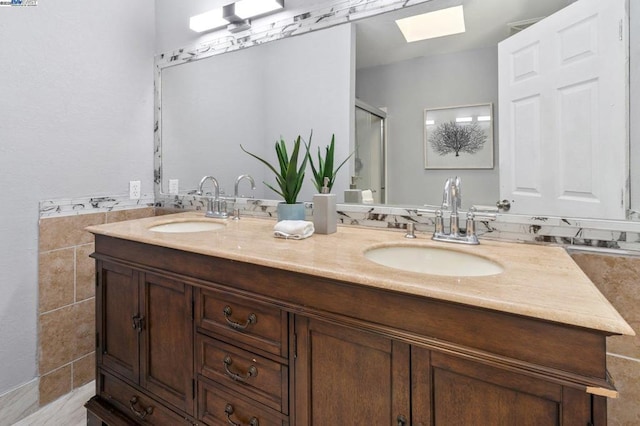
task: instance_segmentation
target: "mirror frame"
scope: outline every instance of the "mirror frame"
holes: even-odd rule
[[[225,31],[216,39],[157,55],[155,59],[154,112],[154,186],[155,202],[157,207],[175,210],[204,208],[203,201],[192,195],[172,195],[162,192],[162,143],[161,78],[163,69],[225,53],[323,29],[380,14],[424,3],[433,0],[369,0],[353,6],[351,0],[326,1],[322,8],[301,14],[250,30],[248,35],[240,37]],[[559,243],[565,245],[570,245],[640,251],[640,212],[631,211],[629,220],[610,220],[522,215],[498,213],[495,221],[483,222],[479,234],[484,237],[505,240]],[[390,228],[403,228],[408,221],[418,224],[418,231],[429,231],[433,229],[433,219],[419,207],[385,206],[338,204],[339,222],[346,224]],[[239,205],[248,215],[272,217],[275,211],[278,200],[256,200],[244,199],[239,201]],[[305,203],[309,214],[313,203]]]

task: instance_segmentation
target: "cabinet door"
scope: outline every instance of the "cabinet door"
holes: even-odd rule
[[[193,318],[192,287],[181,282],[151,274],[144,274],[144,283],[141,287],[141,314],[143,318],[143,330],[141,344],[141,385],[148,390],[181,410],[194,414],[194,402],[193,331]]]
[[[469,360],[413,347],[412,352],[412,360],[414,424],[420,426],[433,424],[439,426],[470,424],[481,426],[508,425],[531,426],[579,425],[584,426],[591,421],[590,396],[581,390],[567,388],[555,383],[515,373]]]
[[[139,286],[138,282],[139,274],[130,268],[115,264],[98,261],[97,266],[98,273],[97,290],[97,322],[98,340],[97,363],[110,370],[132,381],[137,383],[139,378],[139,334],[137,330],[135,321],[140,316],[138,306]]]
[[[296,316],[295,323],[297,342],[295,365],[295,387],[296,425],[385,425],[410,425],[409,368],[409,346],[375,334],[331,322]]]

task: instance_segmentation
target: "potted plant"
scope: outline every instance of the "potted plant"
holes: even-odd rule
[[[334,170],[335,134],[333,134],[330,145],[325,147],[325,155],[323,159],[320,147],[318,147],[318,167],[316,168],[309,150],[309,144],[307,147],[307,154],[313,174],[313,183],[319,193],[323,193],[323,189],[325,186],[325,178],[328,178],[325,192],[330,192],[335,182],[336,175],[342,166],[346,163],[353,153],[351,154]]]
[[[330,234],[337,231],[336,195],[330,193],[335,181],[336,175],[339,170],[347,161],[351,155],[349,155],[334,171],[335,135],[332,135],[331,144],[325,147],[325,154],[323,159],[320,147],[318,147],[318,167],[314,164],[313,159],[309,151],[309,146],[307,146],[307,154],[313,173],[313,182],[318,192],[313,198],[313,219],[315,231],[321,234]]]
[[[278,204],[278,220],[304,220],[305,216],[304,204],[297,202],[297,198],[303,184],[308,157],[308,145],[304,144],[306,150],[298,167],[301,143],[301,138],[299,135],[294,142],[293,149],[290,156],[289,156],[286,144],[283,138],[275,142],[275,149],[277,156],[279,165],[278,169],[267,161],[248,151],[240,145],[241,149],[267,166],[276,176],[277,188],[266,182],[263,182],[266,186],[278,194],[284,199],[284,203]]]

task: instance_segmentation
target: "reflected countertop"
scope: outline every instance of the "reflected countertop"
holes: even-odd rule
[[[339,226],[336,233],[328,235],[315,234],[310,238],[299,240],[273,238],[274,220],[245,217],[238,221],[224,219],[226,226],[219,230],[183,233],[164,233],[149,231],[150,226],[177,221],[206,220],[201,211],[174,214],[87,227],[92,233],[275,268],[354,283],[361,285],[453,302],[602,331],[606,333],[633,335],[633,330],[576,264],[562,247],[481,240],[481,245],[471,246],[431,241],[430,234],[419,233],[417,239],[409,241],[403,237],[405,231]],[[390,245],[428,246],[468,253],[489,259],[501,265],[505,270],[497,275],[466,277],[432,275],[395,269],[373,263],[364,257],[364,252],[370,248]]]

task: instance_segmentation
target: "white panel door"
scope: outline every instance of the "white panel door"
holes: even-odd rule
[[[625,0],[579,0],[499,44],[499,105],[500,187],[501,199],[512,200],[510,213],[552,216],[624,219],[627,205],[628,149],[627,121],[628,53],[627,22]]]

